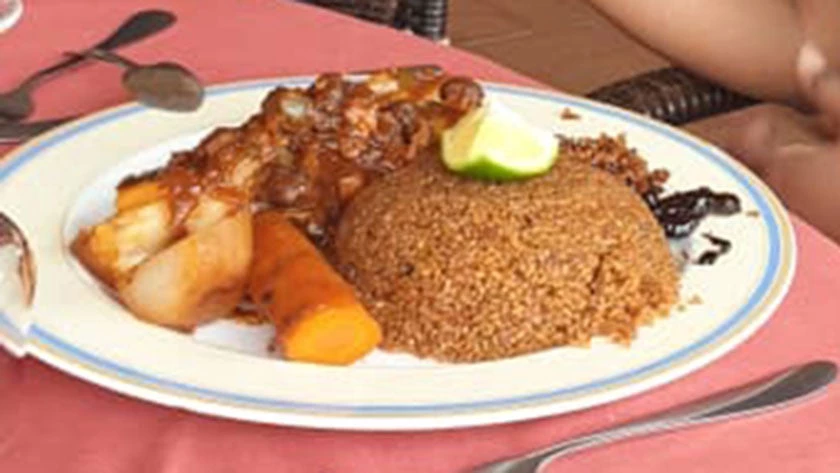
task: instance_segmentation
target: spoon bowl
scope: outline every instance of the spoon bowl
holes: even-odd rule
[[[0,117],[9,121],[20,121],[31,115],[34,109],[31,93],[34,83],[30,82],[25,82],[16,88],[10,91],[0,95]]]
[[[177,112],[189,112],[198,109],[204,101],[204,87],[198,78],[190,71],[181,65],[170,62],[163,62],[146,65],[142,65],[128,59],[110,51],[98,49],[93,49],[80,53],[66,53],[70,55],[85,56],[118,65],[126,69],[122,77],[123,84],[138,101],[149,106]]]
[[[203,102],[204,94],[204,89],[199,80],[189,71],[180,65],[172,63],[159,63],[130,69],[123,74],[123,83],[140,102],[153,107],[182,112],[189,112],[198,109]]]
[[[13,307],[27,307],[31,305],[34,297],[36,282],[36,271],[34,258],[26,238],[23,233],[14,221],[4,213],[0,211],[0,310],[7,310]]]

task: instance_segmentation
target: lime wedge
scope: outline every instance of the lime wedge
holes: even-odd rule
[[[474,178],[503,181],[521,179],[545,173],[551,168],[557,157],[558,151],[558,142],[551,132],[533,126],[513,111],[498,102],[487,101],[483,106],[468,113],[452,127],[442,134],[442,157],[447,168],[459,174]]]

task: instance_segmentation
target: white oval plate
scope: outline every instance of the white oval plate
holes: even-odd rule
[[[265,345],[272,329],[218,322],[189,336],[140,322],[100,290],[66,250],[78,226],[91,223],[110,212],[114,185],[123,175],[163,163],[171,150],[189,148],[214,126],[238,124],[258,110],[260,101],[276,84],[305,85],[309,77],[230,84],[212,88],[201,111],[187,115],[162,112],[134,104],[117,107],[57,129],[16,150],[0,170],[0,209],[15,219],[27,234],[38,264],[38,286],[25,351],[63,371],[108,388],[145,400],[218,416],[275,424],[359,430],[404,430],[461,427],[521,420],[577,410],[640,393],[696,370],[744,341],[769,318],[787,290],[794,270],[795,248],[791,224],[777,198],[747,170],[720,151],[677,130],[614,108],[557,93],[485,83],[488,92],[536,123],[567,135],[625,134],[652,166],[664,166],[672,172],[671,189],[686,189],[704,185],[739,195],[745,210],[758,213],[705,221],[701,229],[733,240],[734,248],[714,266],[691,266],[684,275],[681,297],[686,301],[696,295],[704,301],[673,312],[670,317],[642,329],[630,349],[599,340],[590,349],[560,348],[512,359],[468,365],[449,365],[418,361],[410,356],[376,353],[351,368],[328,367],[286,362],[266,356]],[[0,314],[0,336],[20,339],[10,314]],[[561,120],[560,113],[565,106],[582,116],[580,120]]]

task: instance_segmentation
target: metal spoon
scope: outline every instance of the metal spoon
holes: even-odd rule
[[[61,62],[31,75],[13,90],[0,95],[0,118],[9,121],[19,121],[31,115],[34,109],[31,93],[41,82],[57,73],[80,63],[85,59],[83,55],[68,58]],[[109,37],[92,48],[103,50],[111,50],[141,40],[169,27],[177,18],[169,12],[157,10],[149,10],[135,14],[127,20]]]
[[[36,283],[36,270],[34,258],[24,234],[11,218],[4,213],[0,211],[0,311],[16,306],[29,307],[33,301]]]
[[[837,366],[831,361],[816,361],[789,369],[771,378],[752,382],[744,386],[683,405],[649,417],[573,439],[511,459],[485,465],[474,470],[473,473],[537,473],[555,459],[590,448],[622,440],[675,430],[680,428],[763,413],[770,410],[784,408],[809,397],[823,390],[836,379]]]
[[[150,106],[169,110],[186,112],[195,110],[202,104],[204,96],[204,89],[198,78],[191,72],[179,64],[164,62],[147,65],[141,65],[109,51],[98,49],[94,49],[79,54],[119,65],[126,69],[122,79],[125,86],[135,97],[140,102]]]

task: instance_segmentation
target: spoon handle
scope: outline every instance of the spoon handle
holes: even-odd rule
[[[86,58],[90,58],[118,65],[127,69],[137,68],[138,64],[130,60],[111,51],[102,49],[93,48],[82,52],[66,52],[65,54],[70,57]]]
[[[474,473],[535,473],[555,459],[585,449],[621,440],[674,430],[678,428],[758,414],[773,409],[783,408],[821,391],[836,378],[837,368],[834,363],[826,361],[817,361],[789,369],[768,379],[758,381],[665,411],[655,415],[580,437],[512,459],[485,465],[475,470]]]
[[[134,15],[130,18],[110,36],[92,48],[98,49],[111,50],[138,41],[165,29],[174,23],[176,19],[175,15],[169,12],[160,10],[145,10]]]
[[[124,22],[112,35],[91,48],[95,49],[110,50],[141,40],[169,27],[177,18],[171,13],[159,10],[146,10],[135,14]],[[39,81],[55,73],[75,65],[83,61],[86,58],[82,55],[70,57],[54,65],[33,74],[24,81],[20,88],[28,88],[33,86]]]

